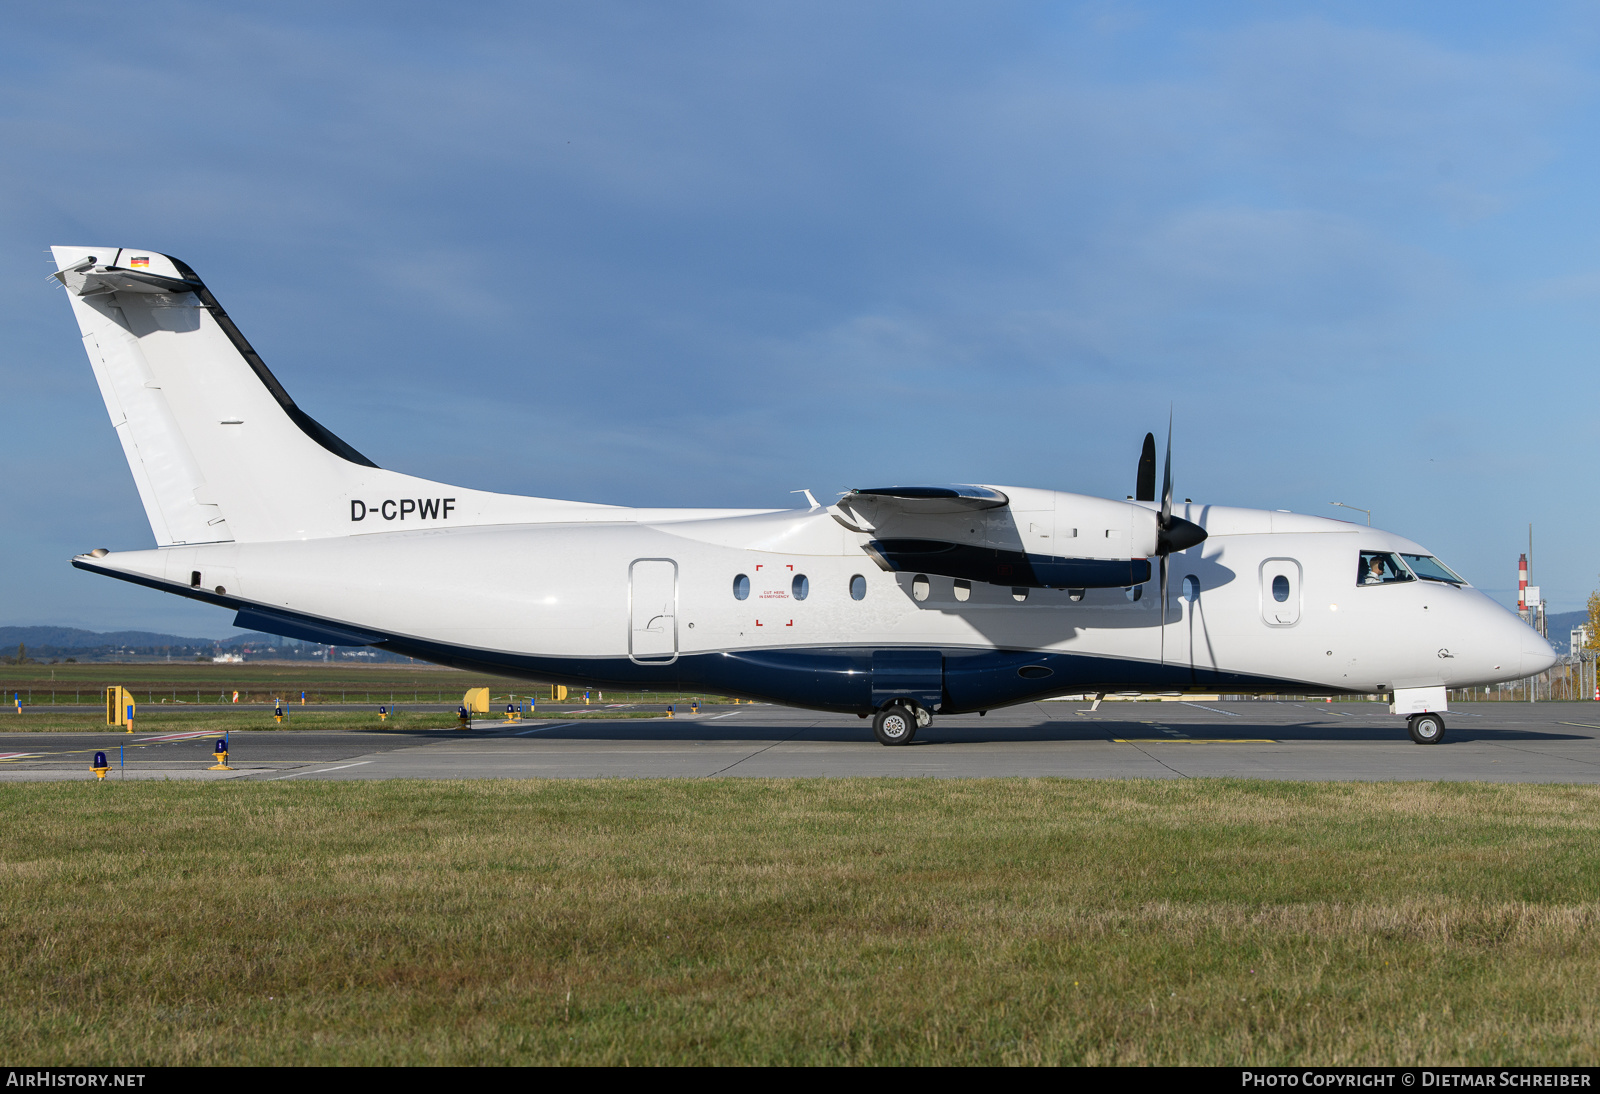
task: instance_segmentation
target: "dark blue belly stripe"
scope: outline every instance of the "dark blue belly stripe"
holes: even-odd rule
[[[334,622],[150,578],[104,569],[74,558],[77,568],[237,610],[236,624],[294,637],[349,636],[342,644],[362,644],[452,667],[541,682],[581,687],[682,691],[756,699],[811,709],[866,714],[896,695],[916,700],[942,714],[965,713],[1080,692],[1205,690],[1218,692],[1328,694],[1329,688],[1297,681],[1087,654],[995,649],[859,646],[743,650],[683,655],[670,664],[637,664],[626,657],[584,658],[521,654],[459,646]],[[938,658],[942,658],[942,695],[932,678]],[[879,653],[881,674],[875,685],[874,654]]]

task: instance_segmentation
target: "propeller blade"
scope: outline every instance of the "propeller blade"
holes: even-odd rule
[[[1161,508],[1158,518],[1156,554],[1164,559],[1170,554],[1183,551],[1204,541],[1209,534],[1198,525],[1172,514],[1173,485],[1172,480],[1172,414],[1169,409],[1169,429],[1162,491]]]
[[[1152,433],[1147,433],[1138,464],[1135,499],[1139,501],[1156,501],[1155,488],[1155,439]]]
[[[1163,477],[1161,518],[1160,525],[1164,530],[1170,527],[1171,519],[1172,485],[1172,412],[1169,407],[1169,429]]]
[[[1164,639],[1167,620],[1167,613],[1169,562],[1168,556],[1164,554],[1159,557],[1159,572],[1161,607],[1160,660],[1161,665],[1165,665]]]

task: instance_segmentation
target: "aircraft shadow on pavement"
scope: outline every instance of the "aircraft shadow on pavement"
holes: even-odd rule
[[[1239,724],[1193,723],[1175,719],[1164,720],[1158,724],[1194,741],[1267,740],[1282,742],[1319,742],[1324,743],[1408,740],[1409,736],[1404,720],[1397,717],[1392,720],[1374,719],[1369,722],[1301,722],[1282,724]],[[1567,741],[1593,740],[1591,735],[1556,729],[1505,728],[1452,721],[1448,717],[1444,746],[1456,742]],[[1171,735],[1146,722],[1092,722],[1106,729],[1106,736],[1124,739],[1172,739]],[[1061,723],[1053,723],[1038,729],[1052,728]]]
[[[1155,726],[1141,721],[1077,720],[1014,725],[997,718],[986,722],[970,717],[936,719],[931,726],[921,729],[911,747],[935,745],[1132,740],[1142,742],[1268,742],[1291,743],[1393,742],[1409,740],[1405,723],[1343,724],[1215,725],[1166,720]],[[479,730],[469,734],[444,731],[394,731],[432,739],[511,738],[530,741],[649,743],[654,742],[698,742],[752,745],[784,741],[876,745],[870,722],[793,724],[776,721],[751,724],[710,723],[687,720],[596,721],[532,731],[526,725],[505,730]],[[1449,725],[1443,745],[1472,742],[1584,741],[1594,739],[1584,734],[1534,729],[1463,726],[1458,722]]]

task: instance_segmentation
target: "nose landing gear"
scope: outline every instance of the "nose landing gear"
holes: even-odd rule
[[[1442,740],[1445,730],[1444,722],[1438,714],[1429,713],[1411,715],[1408,719],[1408,729],[1411,739],[1418,744],[1435,744]]]

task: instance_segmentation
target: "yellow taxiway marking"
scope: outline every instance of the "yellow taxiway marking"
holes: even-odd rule
[[[1557,724],[1562,724],[1576,727],[1600,729],[1600,725],[1597,725],[1585,723],[1579,723],[1567,721],[1562,721]]]
[[[1243,739],[1185,738],[1163,737],[1159,738],[1125,739],[1117,738],[1112,739],[1114,743],[1143,744],[1166,743],[1191,743],[1204,744],[1208,743],[1229,744],[1254,743],[1280,743],[1271,739]]]

